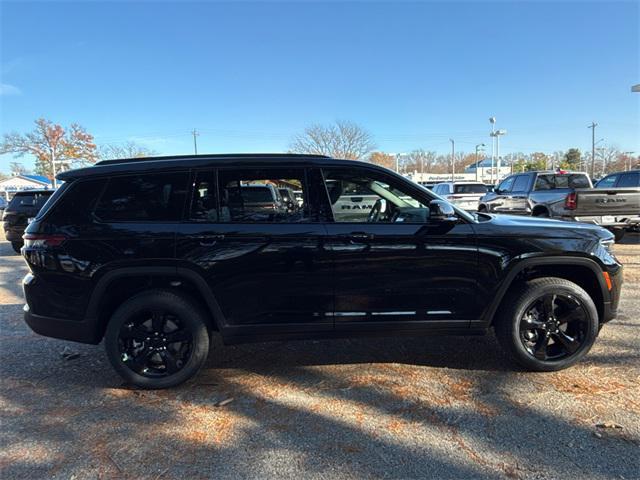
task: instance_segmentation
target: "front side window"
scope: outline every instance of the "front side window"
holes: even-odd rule
[[[308,207],[305,203],[306,182],[304,169],[276,168],[254,169],[221,169],[218,173],[218,183],[220,218],[220,222],[275,223],[297,223],[310,221]],[[298,191],[300,200],[293,201],[289,192]],[[284,198],[280,190],[286,190]]]
[[[109,179],[107,186],[96,206],[95,215],[101,220],[107,222],[130,221],[180,221],[187,191],[188,176],[187,172],[173,172],[160,174],[142,174],[113,177]]]
[[[199,221],[218,222],[219,218],[217,200],[216,176],[214,170],[208,170],[206,171],[198,171],[195,175],[194,188],[192,194],[190,215],[189,219]]]
[[[614,187],[618,177],[618,175],[609,175],[601,180],[597,183],[596,188],[612,188]]]
[[[402,185],[395,184],[394,180],[376,172],[362,171],[355,169],[324,170],[325,182],[333,216],[335,222],[365,222],[382,223],[399,222],[422,223],[427,222],[429,211],[428,207],[404,189]]]
[[[512,188],[512,191],[517,192],[523,192],[527,190],[529,182],[529,176],[527,175],[521,175],[517,176]]]
[[[505,179],[505,180],[500,183],[498,188],[499,192],[497,193],[503,193],[510,192],[512,189],[515,178],[516,177],[512,176]]]

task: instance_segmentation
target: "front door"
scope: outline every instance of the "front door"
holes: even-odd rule
[[[226,169],[221,168],[216,172],[212,170],[195,172],[189,218],[177,240],[177,258],[204,276],[222,311],[225,323],[223,334],[234,335],[269,333],[288,333],[329,330],[333,328],[332,310],[333,296],[330,259],[323,247],[326,231],[324,224],[318,221],[308,199],[314,190],[308,190],[307,171],[303,168],[272,168]],[[302,193],[302,204],[283,206],[277,188],[289,188]]]
[[[477,251],[472,224],[461,216],[456,223],[438,223],[428,219],[428,204],[431,199],[427,192],[405,180],[365,167],[325,169],[324,174],[329,199],[334,215],[334,221],[327,224],[328,238],[324,248],[331,252],[334,265],[335,305],[333,314],[337,330],[399,330],[406,329],[468,327],[469,321],[479,318],[481,306],[477,296],[478,288],[476,281]],[[343,204],[340,199],[355,190],[375,199],[371,208],[361,212],[360,216],[342,217],[336,208]]]

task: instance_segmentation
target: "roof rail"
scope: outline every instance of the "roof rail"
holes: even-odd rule
[[[155,156],[149,157],[129,158],[102,160],[95,163],[95,165],[110,165],[134,162],[143,162],[154,161],[202,159],[231,158],[283,158],[281,157],[290,158],[332,158],[328,156],[317,154],[280,153],[253,153],[255,154],[245,153],[240,154],[237,153],[233,154],[211,154],[189,155]]]

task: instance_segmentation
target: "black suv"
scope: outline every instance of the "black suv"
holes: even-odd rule
[[[31,271],[23,281],[26,298],[25,320],[36,333],[63,339],[96,344],[103,340],[112,366],[129,382],[145,388],[163,388],[179,384],[194,375],[206,361],[212,331],[218,331],[225,343],[306,338],[438,334],[483,334],[493,327],[504,349],[528,370],[547,371],[562,369],[578,361],[589,351],[602,325],[616,316],[623,270],[611,251],[613,234],[597,226],[531,218],[468,213],[453,206],[425,188],[386,169],[365,162],[338,160],[322,156],[284,155],[211,155],[104,161],[91,167],[59,174],[64,183],[26,230],[23,253]],[[302,191],[301,207],[293,210],[269,209],[248,201],[242,190],[253,185]],[[343,196],[357,189],[375,201],[346,218],[334,211]]]
[[[19,254],[23,243],[22,237],[30,219],[35,217],[39,211],[53,193],[53,190],[26,190],[15,193],[12,199],[5,208],[2,218],[4,225],[5,238],[10,242],[15,252]]]

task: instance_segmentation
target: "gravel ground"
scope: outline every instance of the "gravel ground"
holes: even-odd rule
[[[19,282],[27,267],[5,241],[0,241],[0,360],[1,376],[0,475],[2,479],[25,478],[320,478],[499,478],[522,479],[573,478],[640,478],[640,236],[634,235],[615,248],[627,269],[619,319],[604,328],[593,350],[579,366],[554,374],[532,374],[511,370],[492,336],[290,342],[216,348],[203,372],[193,382],[173,390],[152,392],[129,389],[112,371],[101,346],[80,345],[36,336],[22,323],[22,296]]]

